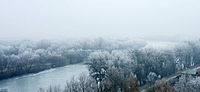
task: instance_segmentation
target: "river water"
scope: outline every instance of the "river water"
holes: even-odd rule
[[[80,75],[81,73],[85,73],[88,74],[87,66],[82,64],[76,64],[72,65],[68,65],[64,67],[61,67],[48,70],[43,71],[38,73],[25,75],[24,76],[20,76],[8,79],[7,79],[0,81],[0,89],[3,88],[7,88],[9,92],[38,92],[36,91],[40,88],[48,88],[50,84],[51,85],[60,85],[62,89],[66,83],[66,81],[69,81],[73,76],[76,77]]]

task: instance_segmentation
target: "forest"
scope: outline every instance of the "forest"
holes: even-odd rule
[[[198,77],[196,78],[189,76],[184,75],[179,78],[175,83],[169,83],[166,78],[182,70],[187,69],[191,67],[199,66],[200,62],[199,63],[200,55],[200,40],[196,40],[194,41],[186,41],[182,43],[177,44],[174,48],[161,49],[149,48],[127,49],[117,50],[117,49],[109,51],[105,50],[98,50],[93,52],[89,54],[88,58],[84,61],[86,65],[87,63],[90,74],[88,75],[83,74],[77,78],[72,78],[72,80],[67,82],[65,89],[62,89],[58,86],[52,85],[46,90],[42,88],[37,91],[40,92],[200,92],[200,82]],[[140,88],[145,85],[148,85],[148,89],[144,90]]]
[[[29,40],[6,41],[4,40],[0,41],[0,80],[12,77],[30,73],[35,73],[44,70],[52,68],[59,67],[71,64],[81,63],[82,62],[87,58],[90,53],[95,51],[98,50],[105,50],[107,51],[115,49],[136,48],[142,47],[146,44],[144,41],[124,40],[105,39],[103,38],[94,38],[96,39],[91,39],[71,40],[54,41],[46,40],[41,40],[37,41]]]
[[[72,78],[71,81],[67,81],[66,85],[64,89],[61,88],[57,85],[50,85],[49,88],[42,88],[38,89],[38,92],[142,92],[189,92],[190,90],[194,90],[191,92],[200,92],[200,79],[189,76],[181,76],[177,82],[169,83],[166,78],[180,71],[193,67],[200,66],[200,40],[187,41],[181,42],[176,45],[172,48],[159,48],[145,47],[146,43],[145,41],[125,40],[110,40],[102,38],[96,38],[98,39],[86,40],[81,40],[69,42],[56,42],[44,40],[36,42],[28,40],[12,42],[2,42],[0,46],[0,76],[1,80],[2,79],[24,74],[38,72],[47,69],[64,66],[69,64],[82,63],[86,64],[88,66],[89,74],[82,74],[76,78]],[[144,90],[141,88],[147,84],[149,88]]]

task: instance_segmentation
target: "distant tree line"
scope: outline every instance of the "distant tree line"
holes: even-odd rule
[[[104,39],[106,38],[97,38],[95,39],[87,39],[56,41],[51,41],[47,40],[35,41],[28,40],[18,41],[0,41],[0,80],[14,76],[30,73],[38,72],[47,69],[62,66],[69,64],[73,64],[82,62],[87,58],[90,53],[95,51],[98,50],[107,50],[107,51],[115,49],[125,49],[129,48],[129,49],[133,48],[137,48],[145,46],[145,42],[130,40]]]

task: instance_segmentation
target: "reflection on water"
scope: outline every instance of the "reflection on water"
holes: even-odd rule
[[[52,69],[44,71],[34,74],[30,74],[18,77],[16,77],[0,81],[0,88],[8,88],[9,90],[9,92],[37,92],[38,89],[42,87],[42,88],[46,88],[50,85],[59,85],[63,88],[66,83],[66,81],[71,79],[73,76],[77,76],[82,73],[84,73],[88,74],[88,71],[86,65],[80,64],[76,64],[74,65],[70,65],[63,67]]]

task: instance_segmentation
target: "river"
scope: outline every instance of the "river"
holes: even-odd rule
[[[50,86],[48,85],[60,85],[62,89],[66,83],[66,81],[69,81],[74,75],[74,77],[78,76],[82,73],[84,73],[88,74],[88,70],[86,65],[80,64],[76,64],[72,65],[68,65],[64,67],[55,68],[53,69],[47,70],[37,73],[33,74],[29,74],[21,76],[15,77],[9,79],[1,80],[0,83],[0,89],[3,88],[7,88],[9,92],[38,92],[36,91],[40,88],[46,88]]]

